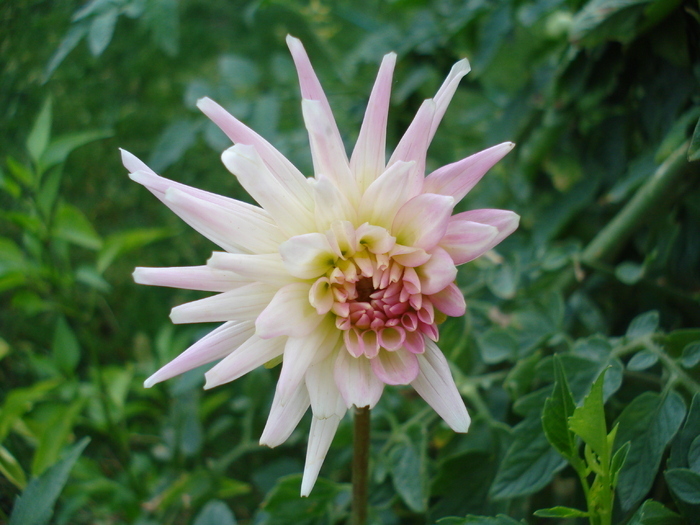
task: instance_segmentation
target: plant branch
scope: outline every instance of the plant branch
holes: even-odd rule
[[[352,501],[352,525],[365,525],[367,522],[367,511],[369,468],[370,421],[370,411],[369,407],[355,408],[354,421],[353,458],[352,473],[353,498]]]

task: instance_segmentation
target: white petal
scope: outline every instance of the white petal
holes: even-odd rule
[[[279,252],[287,270],[290,274],[301,279],[313,279],[326,273],[335,263],[336,257],[325,235],[320,233],[311,233],[293,237],[279,246]]]
[[[285,338],[262,339],[256,335],[252,335],[249,339],[205,374],[206,380],[205,389],[209,389],[237,379],[283,353],[285,342]]]
[[[208,322],[222,322],[234,320],[254,320],[266,307],[274,297],[276,290],[275,286],[259,283],[251,283],[244,286],[213,296],[174,307],[170,315],[172,322],[176,324]]]
[[[435,247],[431,252],[431,257],[429,261],[415,270],[418,275],[421,283],[421,290],[423,294],[428,295],[436,294],[452,283],[456,280],[457,272],[454,262],[448,253],[440,247]]]
[[[387,121],[393,72],[396,60],[396,53],[388,53],[383,59],[373,88],[368,103],[363,122],[350,163],[351,169],[355,176],[361,191],[365,190],[384,170],[385,166]]]
[[[388,230],[392,225],[395,215],[401,207],[412,198],[419,194],[422,175],[415,170],[415,161],[408,162],[398,161],[393,164],[375,180],[371,183],[361,198],[358,214],[360,222],[367,222],[372,225],[380,226]]]
[[[270,215],[282,231],[291,236],[315,231],[315,224],[313,216],[313,208],[308,208],[268,169],[254,147],[246,145],[238,144],[223,152],[222,160],[227,169],[236,176],[244,188]]]
[[[137,267],[133,273],[134,281],[139,284],[215,292],[223,292],[237,288],[245,284],[251,283],[249,279],[228,271],[211,268],[207,266],[157,268]]]
[[[425,164],[427,151],[431,137],[430,132],[436,109],[434,101],[430,99],[423,102],[416,115],[397,146],[387,165],[388,167],[398,161],[416,161],[415,169],[417,173],[421,175],[420,183],[422,184],[425,168]]]
[[[276,225],[272,224],[244,207],[238,209],[226,208],[217,205],[200,199],[175,188],[169,188],[165,195],[165,203],[186,222],[196,230],[227,251],[241,251],[255,253],[273,253],[277,251],[279,246],[286,238]]]
[[[452,377],[447,361],[442,353],[435,343],[426,338],[426,350],[424,354],[417,355],[420,371],[417,377],[411,384],[418,393],[445,421],[455,432],[467,432],[470,425],[470,418]]]
[[[459,265],[470,261],[478,257],[490,249],[496,243],[493,243],[499,233],[496,227],[471,221],[459,220],[455,220],[453,216],[450,221],[446,233],[440,242],[440,246],[448,252],[454,261],[455,265]]]
[[[319,472],[337,429],[341,418],[334,416],[329,417],[331,418],[323,419],[312,418],[305,464],[301,487],[301,496],[305,497],[309,495],[318,477]]]
[[[438,244],[447,230],[454,203],[453,197],[431,194],[421,194],[409,201],[400,208],[393,222],[391,233],[396,237],[397,243],[411,247],[416,247],[429,250]]]
[[[369,359],[363,356],[356,358],[350,355],[346,348],[340,348],[334,367],[334,378],[348,409],[352,406],[373,408],[380,398],[385,384],[375,376],[372,370]]]
[[[232,321],[224,324],[202,338],[178,356],[149,377],[144,383],[144,387],[149,388],[158,383],[228,355],[252,336],[254,332],[254,324],[249,321]]]
[[[300,282],[287,285],[279,289],[268,305],[258,316],[256,322],[256,333],[263,338],[270,338],[285,335],[292,337],[303,337],[311,333],[323,321],[324,316],[318,314],[309,301],[309,295],[311,284],[304,282]]]
[[[314,364],[308,368],[305,376],[305,380],[311,403],[314,417],[321,419],[325,419],[334,415],[339,417],[343,416],[346,410],[346,406],[344,401],[335,382],[333,371],[336,358],[337,358],[337,352],[330,352],[326,358]]]
[[[348,221],[354,224],[357,222],[357,214],[355,209],[347,198],[328,177],[322,175],[317,177],[317,181],[313,185],[315,204],[315,220],[318,231],[325,231],[329,229],[334,221]]]
[[[285,404],[281,404],[281,397],[276,392],[265,427],[259,441],[261,445],[268,446],[272,448],[277,446],[286,441],[297,426],[309,406],[309,396],[305,385],[302,381],[293,393],[285,398]]]
[[[239,275],[244,277],[248,282],[253,281],[261,282],[279,285],[287,284],[295,280],[287,271],[283,263],[279,253],[265,254],[235,254],[223,252],[214,252],[206,264],[214,271],[218,271],[224,273],[234,272]]]

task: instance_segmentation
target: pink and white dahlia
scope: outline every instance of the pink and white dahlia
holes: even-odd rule
[[[283,358],[272,408],[259,443],[273,447],[286,441],[310,405],[313,413],[301,494],[309,495],[339,423],[349,407],[375,407],[386,385],[411,385],[456,432],[467,432],[471,420],[438,345],[438,319],[442,316],[462,316],[466,303],[455,282],[457,266],[471,261],[496,245],[516,229],[520,217],[509,210],[479,209],[452,215],[453,209],[490,168],[514,147],[508,141],[424,175],[427,149],[461,78],[471,69],[466,59],[456,63],[434,98],[425,101],[387,163],[385,153],[386,126],[395,54],[390,53],[383,58],[354,151],[349,160],[328,102],[300,40],[286,38],[297,69],[301,88],[303,117],[308,130],[315,175],[307,178],[268,142],[206,97],[197,106],[225,132],[235,145],[223,152],[222,160],[260,207],[182,185],[159,176],[129,152],[123,152],[123,161],[133,180],[143,185],[187,223],[221,247],[203,266],[172,268],[136,268],[134,276],[136,283],[215,292],[219,294],[175,307],[170,314],[174,323],[224,322],[145,381],[146,388],[201,365],[221,360],[206,373],[206,389],[229,382],[272,360]]]

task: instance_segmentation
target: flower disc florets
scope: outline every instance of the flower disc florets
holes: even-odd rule
[[[142,184],[184,220],[223,249],[201,266],[178,268],[137,268],[133,276],[138,283],[219,292],[213,296],[175,307],[170,315],[174,323],[219,322],[224,323],[146,380],[146,387],[207,363],[220,361],[206,373],[206,389],[234,380],[265,363],[283,361],[267,424],[259,441],[274,447],[288,438],[310,405],[313,415],[301,494],[309,494],[337,427],[348,407],[375,407],[385,385],[410,384],[456,432],[466,432],[471,422],[446,360],[438,346],[438,318],[463,315],[467,304],[455,283],[457,267],[487,252],[517,228],[519,217],[511,211],[490,209],[474,210],[452,215],[454,207],[491,167],[512,149],[513,143],[500,144],[425,175],[426,151],[460,79],[470,70],[466,59],[455,64],[434,99],[426,100],[387,162],[385,157],[386,125],[395,54],[384,56],[352,157],[348,158],[328,102],[300,41],[289,36],[287,41],[299,75],[304,120],[309,136],[315,175],[307,178],[270,144],[210,99],[199,100],[198,107],[236,143],[222,154],[223,163],[260,206],[255,206],[193,188],[160,177],[133,155],[123,151],[123,161],[132,179]]]

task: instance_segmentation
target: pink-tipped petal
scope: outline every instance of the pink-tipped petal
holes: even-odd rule
[[[466,311],[466,303],[463,295],[457,286],[453,282],[437,293],[429,296],[429,298],[434,307],[446,315],[453,317],[461,317]]]
[[[465,405],[454,382],[446,359],[438,347],[431,340],[426,340],[426,350],[424,354],[417,356],[420,372],[416,378],[411,384],[418,393],[443,419],[454,431],[463,433],[468,431],[470,424],[470,418]]]
[[[207,263],[207,268],[214,272],[237,275],[249,282],[254,281],[279,285],[287,284],[295,280],[286,270],[279,253],[265,254],[237,254],[222,252],[213,252]]]
[[[307,208],[304,202],[277,178],[266,166],[255,148],[248,145],[238,144],[223,152],[222,161],[228,170],[237,177],[243,187],[270,215],[275,221],[279,228],[288,235],[296,235],[315,231],[315,224],[313,211]]]
[[[423,192],[453,196],[457,203],[478,183],[488,170],[512,150],[515,144],[511,142],[505,142],[474,154],[457,162],[441,167],[427,176],[424,181]]]
[[[330,270],[335,262],[336,256],[325,234],[319,233],[309,233],[291,238],[279,246],[279,251],[287,271],[293,276],[302,279],[313,279],[325,274]]]
[[[429,296],[438,293],[450,284],[456,280],[457,270],[451,257],[446,251],[439,247],[435,247],[431,252],[431,259],[425,264],[417,268],[416,270],[421,282],[421,287],[422,293]]]
[[[241,287],[209,297],[174,307],[171,311],[171,321],[175,324],[181,324],[207,322],[223,322],[233,320],[254,320],[267,306],[276,294],[276,287],[261,283],[251,283]]]
[[[139,284],[214,292],[225,292],[252,282],[247,278],[224,270],[211,268],[207,266],[157,268],[137,267],[133,273],[134,281]]]
[[[390,229],[397,212],[408,201],[419,194],[422,175],[415,170],[415,162],[409,162],[397,161],[370,184],[361,198],[358,213],[360,221],[384,228]]]
[[[354,358],[345,349],[341,347],[337,357],[334,368],[334,379],[348,408],[352,406],[373,408],[381,396],[385,384],[378,379],[372,371],[370,360],[364,357]]]
[[[144,387],[149,388],[156,384],[203,365],[221,358],[231,353],[254,334],[254,324],[249,321],[232,321],[224,324],[202,338],[178,356],[149,377],[144,383]]]
[[[455,63],[447,77],[434,97],[436,108],[430,131],[429,142],[432,141],[438,127],[454,94],[461,79],[471,70],[471,66],[466,58]]]
[[[435,103],[431,98],[423,102],[412,122],[400,141],[386,166],[390,166],[399,161],[403,161],[407,162],[412,161],[416,162],[415,168],[416,172],[423,176],[425,171],[425,166],[427,151],[431,138],[430,132],[435,115],[436,107]],[[422,186],[423,179],[421,177],[420,182]]]
[[[463,264],[477,258],[493,246],[493,242],[497,237],[499,233],[496,227],[471,221],[461,220],[455,220],[454,217],[450,220],[446,233],[440,242],[440,246],[448,252],[452,258],[455,265]]]
[[[417,247],[427,251],[436,246],[444,235],[447,229],[454,204],[453,197],[431,194],[422,194],[410,200],[399,209],[393,222],[391,233],[397,238],[397,243],[407,246]]]
[[[263,339],[254,335],[205,374],[206,380],[205,389],[209,389],[235,380],[269,361],[282,355],[285,345],[285,338]]]
[[[139,159],[134,155],[126,150],[120,148],[121,157],[122,163],[129,173],[133,173],[138,171],[142,171],[151,174],[155,175],[155,172],[148,167],[144,162]]]
[[[281,444],[288,439],[309,407],[310,401],[306,386],[302,381],[292,394],[285,397],[283,405],[282,398],[277,392],[275,394],[268,418],[264,429],[259,441],[260,445],[267,446],[273,448]]]
[[[419,370],[418,360],[414,354],[403,348],[393,351],[380,350],[378,356],[371,360],[372,370],[379,379],[386,384],[393,385],[403,385],[408,384],[417,377]]]
[[[406,339],[404,343],[404,347],[410,352],[414,354],[420,354],[424,353],[425,349],[425,339],[423,333],[416,331],[411,332],[406,332]]]
[[[309,210],[313,210],[313,201],[310,189],[303,174],[283,155],[262,137],[239,121],[214,101],[208,98],[202,98],[197,103],[198,108],[206,115],[235,143],[248,144],[254,146],[267,166],[289,192],[293,195]]]
[[[445,240],[447,244],[452,246],[453,253],[455,253],[455,264],[460,264],[470,261],[496,246],[517,229],[520,219],[519,215],[509,210],[491,209],[478,209],[461,213],[452,217]],[[487,242],[482,244],[475,250],[463,250],[461,253],[450,235],[452,229],[466,229],[457,225],[464,223],[476,223],[497,229],[497,234]]]
[[[337,429],[341,418],[337,416],[332,416],[326,419],[319,419],[313,416],[310,431],[306,458],[301,487],[301,496],[305,497],[309,495],[318,477],[319,472]]]
[[[227,251],[237,252],[242,251],[252,253],[273,253],[277,251],[279,245],[286,238],[278,227],[262,219],[258,214],[252,213],[242,207],[238,210],[225,208],[198,198],[175,188],[170,188],[166,191],[164,203],[187,223],[196,230]]]
[[[294,337],[303,337],[312,333],[323,320],[324,316],[319,315],[308,301],[311,284],[304,282],[298,282],[284,286],[277,291],[272,299],[262,312],[258,316],[256,322],[256,333],[263,338],[271,338],[283,335]]]
[[[373,88],[371,93],[358,139],[350,161],[351,169],[362,192],[384,171],[385,164],[386,132],[392,79],[396,58],[396,53],[388,53],[383,59]]]

